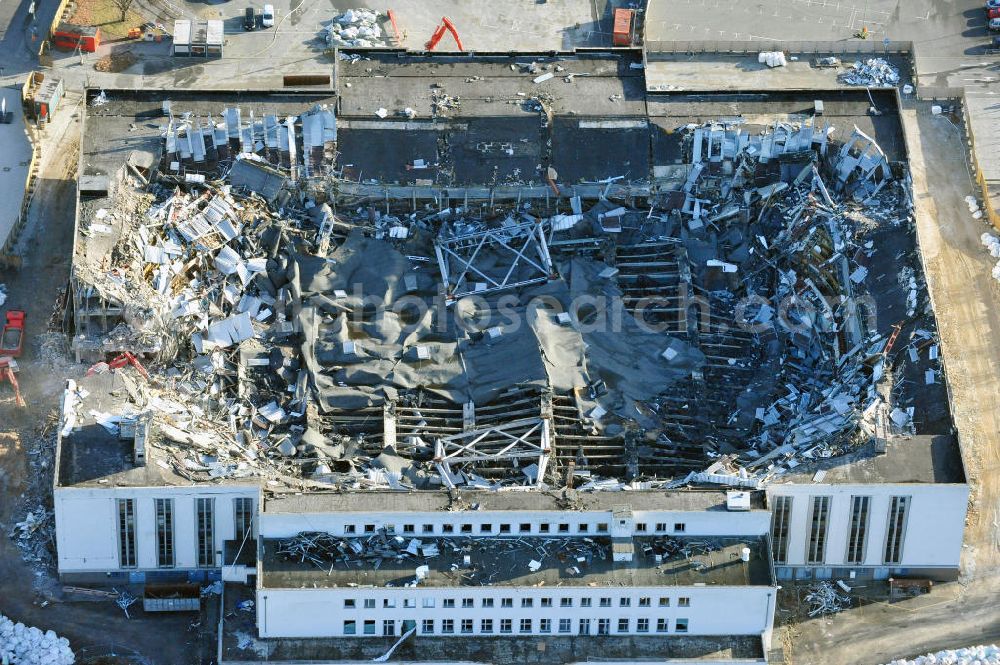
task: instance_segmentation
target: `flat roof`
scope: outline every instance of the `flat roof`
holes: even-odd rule
[[[263,539],[262,546],[260,588],[329,588],[359,586],[402,587],[414,582],[417,566],[427,565],[430,573],[418,583],[420,587],[505,586],[530,587],[550,586],[569,587],[634,587],[711,585],[724,586],[772,585],[766,538],[667,538],[691,546],[688,557],[678,553],[657,563],[653,550],[643,551],[658,538],[634,538],[634,559],[629,562],[615,562],[612,558],[612,539],[605,537],[542,538],[538,537],[512,538],[491,537],[419,539],[400,537],[401,542],[416,540],[423,544],[435,543],[439,553],[435,556],[408,555],[360,561],[324,561],[323,567],[281,554],[282,539]],[[743,548],[750,548],[750,562],[740,560]],[[370,539],[359,538],[354,540],[364,547]]]
[[[339,114],[347,117],[374,118],[377,108],[385,108],[392,117],[410,107],[418,118],[518,117],[536,112],[533,98],[541,102],[556,115],[607,116],[645,116],[645,99],[642,69],[631,69],[630,64],[642,62],[638,54],[517,55],[505,56],[401,56],[395,53],[367,53],[357,61],[341,61],[338,67]],[[445,95],[456,101],[454,105],[434,111],[434,100]]]
[[[950,435],[915,435],[889,439],[885,454],[878,454],[871,443],[843,456],[804,462],[791,471],[776,476],[772,482],[781,483],[811,484],[926,483],[954,484],[967,482],[956,436]]]
[[[560,491],[455,491],[451,493],[445,491],[397,492],[387,491],[357,491],[346,493],[319,492],[296,494],[267,494],[263,508],[265,513],[319,513],[342,512],[378,513],[461,510],[492,511],[549,511],[562,510],[585,511],[610,511],[620,506],[628,506],[633,510],[726,511],[726,490],[693,490],[660,491],[638,490],[614,492],[568,492],[565,496]]]

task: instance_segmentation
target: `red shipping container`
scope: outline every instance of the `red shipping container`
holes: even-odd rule
[[[633,41],[633,31],[634,11],[630,9],[616,8],[614,12],[613,46],[631,46]]]
[[[78,46],[81,51],[92,53],[96,51],[100,44],[100,29],[96,27],[74,25],[61,22],[52,35],[52,42],[57,48],[69,50],[76,50]]]

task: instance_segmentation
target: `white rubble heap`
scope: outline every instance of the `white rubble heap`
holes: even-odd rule
[[[325,27],[323,32],[326,43],[330,46],[346,46],[367,48],[387,45],[383,38],[383,33],[379,24],[380,14],[374,10],[362,8],[350,9],[336,17],[331,24]]]
[[[991,256],[994,258],[1000,259],[1000,242],[1000,238],[990,233],[984,232],[981,237],[982,244],[989,251]],[[992,277],[1000,282],[1000,260],[999,260],[992,270]]]
[[[0,614],[0,661],[14,665],[71,665],[76,662],[74,653],[70,648],[68,639],[59,637],[53,630],[43,631],[35,627],[28,627],[21,623],[16,623],[7,617]]]
[[[1000,649],[995,645],[978,645],[980,646],[967,647],[956,649],[939,651],[935,653],[919,656],[913,659],[896,659],[885,665],[1000,665]]]
[[[893,87],[899,84],[900,80],[899,70],[885,59],[879,58],[873,58],[863,61],[856,61],[851,70],[841,75],[841,80],[848,85],[853,85],[871,87]]]

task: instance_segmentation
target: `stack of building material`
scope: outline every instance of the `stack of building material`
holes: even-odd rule
[[[758,62],[761,64],[766,64],[768,67],[773,68],[787,65],[786,55],[781,51],[772,51],[770,52],[760,52],[758,55]]]

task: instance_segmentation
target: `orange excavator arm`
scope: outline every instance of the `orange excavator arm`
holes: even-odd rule
[[[426,50],[433,51],[436,47],[443,37],[446,31],[451,33],[457,45],[459,52],[465,50],[457,29],[453,22],[446,16],[445,16],[435,30],[431,38],[425,45]]]

